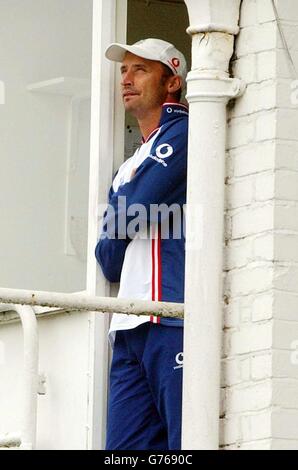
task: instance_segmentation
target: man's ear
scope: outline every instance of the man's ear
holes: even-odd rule
[[[174,75],[170,77],[169,76],[168,87],[168,93],[171,94],[175,93],[180,89],[182,89],[182,79],[180,76]]]

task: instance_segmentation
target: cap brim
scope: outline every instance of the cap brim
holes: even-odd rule
[[[152,54],[149,53],[151,52],[146,51],[140,47],[136,46],[132,46],[115,43],[112,43],[107,49],[105,53],[106,58],[112,61],[121,62],[122,62],[127,51],[135,55],[146,59],[153,60],[159,60]]]

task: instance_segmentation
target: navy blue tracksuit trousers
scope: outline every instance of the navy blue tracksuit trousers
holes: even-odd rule
[[[181,418],[182,396],[183,344],[183,327],[168,326],[147,322],[134,329],[117,331],[115,341],[110,377],[110,390],[108,411],[107,441],[106,450],[181,450]]]

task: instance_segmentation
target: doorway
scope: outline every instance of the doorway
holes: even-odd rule
[[[191,57],[191,37],[187,35],[186,30],[189,25],[188,12],[184,0],[128,0],[127,5],[127,44],[132,44],[138,41],[149,37],[162,39],[172,43],[184,54],[188,65],[188,70],[190,69]],[[125,159],[130,158],[140,144],[141,138],[136,120],[131,115],[126,115],[125,120]],[[185,97],[183,96],[181,101],[185,102]]]

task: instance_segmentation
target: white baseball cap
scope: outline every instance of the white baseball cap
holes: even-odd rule
[[[118,62],[122,62],[126,52],[129,52],[140,57],[147,59],[161,62],[170,68],[174,75],[178,75],[182,77],[183,81],[183,86],[185,86],[187,71],[187,64],[184,55],[179,51],[170,43],[163,40],[152,38],[141,40],[132,45],[128,45],[116,43],[111,44],[107,49],[104,55],[110,60]]]

